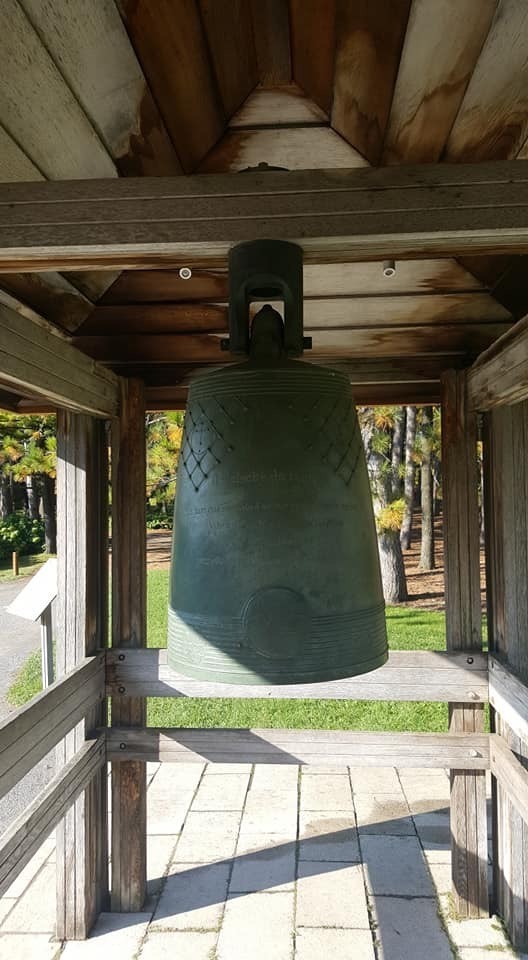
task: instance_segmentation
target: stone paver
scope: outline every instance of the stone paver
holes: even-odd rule
[[[364,836],[360,843],[365,870],[367,886],[371,893],[385,895],[423,897],[434,897],[434,889],[431,878],[423,857],[419,841],[416,837]]]
[[[481,948],[492,947],[509,947],[508,941],[500,924],[495,917],[463,921],[448,921],[448,932],[454,944],[458,947],[477,947]]]
[[[152,928],[156,930],[167,929],[184,930],[217,929],[223,913],[231,867],[229,863],[191,865],[174,863],[171,868],[153,918]]]
[[[363,873],[361,864],[317,862],[299,862],[299,877],[297,887],[297,922],[298,926],[323,927],[344,927],[369,929],[369,923]]]
[[[181,862],[208,862],[232,857],[235,850],[240,821],[240,812],[191,812],[187,816],[184,827],[176,848],[176,858]]]
[[[384,793],[395,794],[401,792],[401,786],[397,771],[393,768],[362,768],[350,767],[350,774],[352,789],[354,794],[379,794]]]
[[[415,828],[405,800],[400,790],[400,794],[357,795],[354,800],[358,828],[360,834],[415,835]]]
[[[137,954],[147,931],[147,927],[151,917],[150,913],[108,913],[100,915],[89,939],[85,941],[71,941],[67,943],[61,956],[61,960],[100,960],[107,957],[111,960],[132,960]],[[36,956],[33,960],[41,960]]]
[[[138,960],[211,960],[214,954],[218,934],[205,931],[201,933],[186,931],[166,931],[161,934],[157,933],[149,934],[138,956]]]
[[[301,781],[301,795],[300,804],[302,812],[308,810],[316,811],[328,810],[337,811],[353,811],[351,790],[349,780],[339,775],[330,775],[326,777],[303,777]]]
[[[354,816],[350,813],[337,813],[330,811],[301,811],[299,829],[299,860],[354,862],[360,861],[359,846]]]
[[[0,960],[57,960],[61,951],[61,944],[51,940],[49,934],[31,934],[5,934],[0,939]]]
[[[436,960],[452,960],[453,954],[437,912],[437,906],[434,900],[417,898],[413,899],[381,896],[372,898],[372,906],[376,925],[375,934],[379,960]]]
[[[44,864],[30,885],[18,900],[17,904],[8,914],[2,926],[2,932],[30,933],[28,932],[51,934],[55,928],[55,877],[56,873],[54,864]]]
[[[249,773],[244,774],[227,774],[218,776],[204,776],[198,788],[191,807],[192,811],[232,811],[241,810],[246,796],[249,778]]]
[[[370,930],[359,930],[302,928],[297,932],[296,939],[295,960],[320,960],[324,957],[335,960],[375,960],[375,956],[372,935]]]
[[[265,846],[254,852],[236,856],[229,889],[230,893],[237,892],[255,892],[276,889],[294,890],[296,858],[295,844],[291,843]]]
[[[0,902],[0,960],[56,960],[59,953],[67,960],[110,958],[120,960],[318,960],[325,955],[337,960],[447,960],[454,954],[438,913],[440,903],[459,960],[505,960],[517,958],[494,919],[457,922],[450,920],[449,780],[443,770],[351,769],[319,766],[306,769],[284,765],[222,765],[186,764],[149,765],[147,870],[149,899],[142,914],[103,914],[88,942],[59,944],[52,939],[55,921],[55,871],[53,838],[46,842]]]
[[[275,893],[257,893],[231,898],[227,901],[224,919],[218,941],[217,953],[218,960],[278,960],[293,960],[293,926],[294,898],[293,893],[277,892]]]
[[[218,934],[209,932],[183,932],[165,932],[161,934],[149,934],[141,950],[138,960],[210,960],[214,955]]]

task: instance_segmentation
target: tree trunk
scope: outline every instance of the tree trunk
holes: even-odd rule
[[[28,508],[28,512],[31,519],[39,519],[39,502],[40,498],[39,494],[37,477],[33,475],[28,475],[26,478],[26,488]]]
[[[13,501],[10,480],[7,476],[1,476],[0,481],[0,515],[1,519],[4,519],[13,512]]]
[[[384,597],[385,601],[390,604],[399,603],[409,599],[406,584],[406,578],[399,534],[398,530],[389,530],[378,533],[378,542]]]
[[[47,475],[42,475],[42,497],[44,513],[45,533],[45,551],[49,554],[56,554],[57,550],[56,508],[56,504],[55,487],[53,479]]]
[[[432,444],[431,435],[433,420],[433,407],[425,407],[423,411],[422,455],[421,478],[422,537],[419,569],[425,571],[433,570],[435,566],[434,549],[434,521],[433,498],[433,486],[431,448]]]
[[[416,425],[416,407],[408,406],[406,410],[405,460],[404,489],[405,509],[400,536],[401,545],[403,550],[409,550],[411,545],[411,533],[414,503],[414,465],[413,454],[415,441]]]
[[[403,479],[401,473],[405,427],[405,407],[398,407],[395,416],[392,447],[391,463],[392,471],[392,496],[394,500],[402,499],[403,493]]]

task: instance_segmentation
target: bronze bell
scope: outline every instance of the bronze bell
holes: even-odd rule
[[[293,684],[345,678],[375,669],[387,660],[385,615],[371,495],[362,441],[349,381],[344,374],[296,360],[306,343],[302,333],[302,251],[295,245],[271,240],[235,246],[230,257],[230,350],[250,353],[247,361],[200,377],[190,387],[178,473],[171,575],[168,663],[181,673],[203,679],[242,684]],[[285,320],[268,304],[255,315],[249,332],[249,302],[273,297],[283,299]]]

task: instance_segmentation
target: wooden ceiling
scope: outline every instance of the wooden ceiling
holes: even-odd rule
[[[77,179],[241,171],[262,163],[292,169],[528,158],[528,0],[105,0],[1,0],[0,15],[0,180]],[[346,364],[354,384],[380,384],[379,396],[390,397],[390,383],[409,385],[393,393],[434,394],[442,368],[466,364],[528,310],[525,257],[474,257],[463,260],[399,260],[394,278],[384,278],[381,262],[305,266],[305,325],[315,344],[309,360]],[[110,272],[1,274],[0,299],[23,311],[31,308],[72,335],[80,349],[125,374],[141,375],[167,401],[167,388],[186,384],[196,368],[227,361],[217,342],[226,329],[226,268],[206,272],[188,261],[169,269]],[[182,265],[193,269],[189,281],[178,276]]]

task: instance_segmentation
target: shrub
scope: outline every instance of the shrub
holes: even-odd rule
[[[17,551],[22,555],[42,552],[44,546],[45,538],[44,523],[43,519],[32,519],[23,512],[16,512],[7,516],[4,520],[0,520],[0,560],[7,560],[13,551]]]

